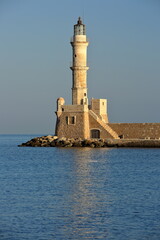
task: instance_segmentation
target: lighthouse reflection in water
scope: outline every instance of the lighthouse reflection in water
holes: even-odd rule
[[[91,236],[103,239],[107,234],[107,227],[109,219],[107,217],[107,213],[109,213],[108,205],[110,204],[111,200],[109,195],[107,195],[107,179],[109,176],[109,170],[103,164],[103,160],[99,166],[97,157],[93,156],[96,154],[103,158],[104,151],[96,152],[88,148],[84,149],[77,149],[73,152],[74,164],[73,175],[74,183],[71,190],[69,198],[69,202],[70,210],[71,211],[69,224],[66,224],[66,230],[70,229],[69,235],[73,235],[78,236],[84,239]],[[106,149],[104,153],[107,153]]]

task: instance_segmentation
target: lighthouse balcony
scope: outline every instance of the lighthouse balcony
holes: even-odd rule
[[[72,70],[85,70],[85,71],[89,69],[89,67],[85,66],[75,66],[71,65],[70,68]]]

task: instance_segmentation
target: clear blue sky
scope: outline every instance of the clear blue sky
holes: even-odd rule
[[[0,119],[0,133],[26,133],[53,134],[55,125],[56,116],[54,112],[56,109],[56,100],[59,96],[66,98],[66,104],[71,104],[71,88],[72,80],[70,66],[72,51],[70,44],[70,38],[73,33],[73,26],[76,22],[78,17],[82,16],[87,29],[87,33],[90,43],[88,50],[88,64],[90,68],[88,72],[88,92],[89,98],[108,98],[108,106],[109,120],[112,122],[160,122],[160,113],[159,109],[160,97],[160,0],[154,0],[70,0],[0,0]]]

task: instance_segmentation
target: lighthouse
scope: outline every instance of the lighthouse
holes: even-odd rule
[[[127,138],[125,139],[159,138],[160,130],[160,123],[147,123],[149,124],[141,123],[110,123],[108,119],[107,106],[107,99],[102,98],[98,99],[92,98],[88,102],[87,91],[87,70],[89,69],[87,65],[87,48],[89,44],[86,35],[86,29],[83,23],[81,18],[79,17],[77,22],[74,26],[74,33],[72,38],[70,42],[72,47],[72,63],[71,67],[72,73],[72,104],[68,105],[65,104],[65,100],[62,96],[57,99],[57,107],[56,114],[57,118],[55,130],[55,134],[63,143],[64,139],[69,139],[69,145],[71,142],[77,147],[76,142],[79,139],[112,139]],[[72,142],[72,138],[76,140]],[[82,142],[81,146],[84,144]]]
[[[75,105],[86,105],[88,104],[87,91],[87,71],[89,68],[87,65],[87,49],[89,42],[87,41],[86,32],[86,28],[84,24],[82,22],[81,18],[79,17],[77,22],[78,23],[74,25],[74,34],[71,43],[73,51],[72,54],[72,66],[70,67],[72,71],[72,104]]]
[[[118,135],[111,128],[108,123],[107,104],[107,99],[98,99],[92,98],[89,103],[87,93],[87,71],[89,68],[87,65],[87,48],[89,44],[86,35],[86,28],[82,21],[83,20],[79,17],[77,22],[74,26],[74,31],[73,36],[70,42],[72,47],[72,63],[71,67],[72,73],[72,104],[68,105],[65,105],[65,100],[61,97],[57,99],[57,112],[56,110],[57,119],[55,133],[59,138],[79,138],[83,139],[98,138],[118,138]]]

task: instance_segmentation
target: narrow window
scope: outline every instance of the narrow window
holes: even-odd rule
[[[66,120],[66,124],[69,125],[75,125],[76,123],[76,116],[70,116],[68,117],[67,115]]]
[[[69,124],[72,125],[76,124],[76,117],[75,116],[71,116],[70,118],[69,116]]]
[[[71,124],[75,124],[75,117],[73,117],[75,116],[71,117]]]
[[[68,124],[68,115],[66,118],[66,124]]]
[[[86,96],[86,93],[84,93],[84,96]]]

